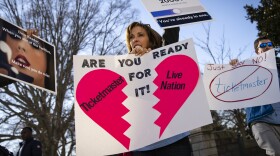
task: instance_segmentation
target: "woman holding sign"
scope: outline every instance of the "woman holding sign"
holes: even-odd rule
[[[177,42],[179,39],[179,27],[166,29],[165,30],[163,37],[162,37],[154,30],[148,25],[137,22],[133,22],[133,23],[129,25],[126,31],[126,43],[129,54],[134,54],[137,56],[141,56],[150,51],[157,48],[170,44]],[[181,156],[179,155],[186,156],[191,156],[192,152],[191,144],[190,144],[188,136],[190,133],[186,132],[163,140],[140,149],[126,154],[131,154],[134,156],[155,156],[153,155],[168,156],[172,155]]]

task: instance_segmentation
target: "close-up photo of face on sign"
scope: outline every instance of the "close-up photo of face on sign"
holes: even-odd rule
[[[23,30],[19,28],[8,23],[2,22],[0,32],[1,61],[0,66],[0,73],[24,82],[30,83],[36,86],[49,89],[53,92],[55,87],[54,78],[54,47],[40,39],[36,36],[32,34],[28,34]]]

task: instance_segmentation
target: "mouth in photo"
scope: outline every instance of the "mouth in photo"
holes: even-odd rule
[[[25,67],[29,67],[30,65],[30,64],[27,60],[23,55],[18,55],[15,59],[14,58],[15,62],[17,62],[20,67],[24,68]]]
[[[132,47],[134,48],[139,47],[143,47],[141,45],[137,44]]]

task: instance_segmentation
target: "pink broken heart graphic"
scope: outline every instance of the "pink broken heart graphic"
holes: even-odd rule
[[[191,58],[187,56],[183,55],[174,55],[176,56],[171,56],[167,58],[158,65],[155,70],[159,74],[153,82],[159,87],[153,94],[160,100],[153,108],[162,113],[154,123],[160,127],[160,132],[159,139],[170,122],[187,99],[192,93],[196,86],[198,81],[199,75],[199,69],[195,61]]]
[[[88,117],[89,117],[101,127],[117,140],[127,149],[129,149],[130,142],[130,138],[129,138],[123,134],[131,125],[121,117],[130,111],[121,103],[128,97],[121,91],[127,84],[124,78],[118,74],[109,70],[99,69],[100,70],[95,70],[88,73],[82,77],[77,86],[76,93],[76,98],[78,103],[80,107]]]

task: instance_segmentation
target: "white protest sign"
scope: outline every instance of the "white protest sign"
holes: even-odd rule
[[[175,27],[179,25],[183,25],[197,22],[206,21],[212,20],[212,17],[205,11],[204,7],[200,4],[199,0],[142,0],[142,2],[147,10],[150,12],[156,21],[162,28]]]
[[[275,58],[275,53],[273,49],[250,59],[247,59],[238,63],[234,66],[229,65],[209,64],[205,66],[203,79],[205,87],[206,93],[211,110],[223,110],[243,108],[248,107],[257,106],[279,102],[280,100],[279,84],[276,65]]]
[[[134,55],[108,56],[74,56],[74,66],[75,108],[75,118],[77,149],[77,155],[90,156],[106,155],[130,151],[134,150],[201,126],[212,123],[212,119],[201,79],[194,46],[192,40],[187,40],[156,49],[139,58]]]

